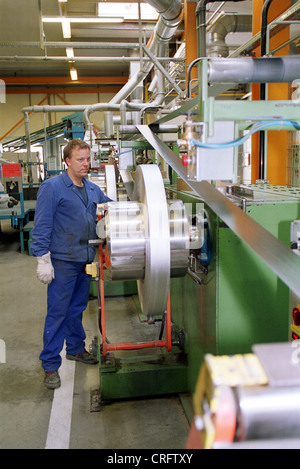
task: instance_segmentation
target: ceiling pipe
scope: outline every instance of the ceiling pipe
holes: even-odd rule
[[[67,45],[67,47],[71,47],[74,49],[89,49],[93,48],[98,49],[102,48],[107,49],[123,48],[130,49],[135,49],[139,47],[139,43],[127,43],[123,42],[119,43],[111,42],[88,42],[70,41],[66,42],[52,41],[43,41],[44,48],[60,48],[65,49]],[[20,41],[0,41],[0,47],[35,47],[40,49],[40,42],[34,41],[30,42]]]
[[[147,2],[157,10],[160,14],[159,18],[148,45],[149,53],[157,56],[165,54],[167,45],[177,29],[183,18],[183,8],[180,0],[147,0]],[[119,104],[126,100],[144,80],[151,70],[154,64],[151,60],[150,62],[144,62],[143,68],[129,78],[128,82],[124,86],[112,99],[109,103],[114,104]],[[157,108],[163,101],[161,93],[157,95],[159,100],[147,105],[141,103],[140,116],[141,116],[145,109],[150,107]],[[88,106],[84,114],[84,118],[91,129],[90,114],[96,110],[98,105]],[[113,121],[113,117],[106,115],[106,126],[105,133],[111,132],[111,124]]]
[[[141,112],[145,106],[144,104],[130,103],[124,100],[121,104],[103,103],[98,103],[95,105],[90,106],[84,105],[35,105],[21,109],[24,115],[25,129],[25,135],[27,151],[27,157],[29,162],[31,158],[30,145],[31,144],[30,137],[29,113],[38,113],[61,112],[83,112],[84,120],[89,130],[91,130],[93,125],[89,119],[89,113],[97,111],[103,111],[104,113],[118,111],[116,112],[120,112],[121,106],[127,106],[129,109]],[[105,114],[105,118],[107,121],[107,114]],[[109,120],[106,122],[110,122]]]
[[[162,45],[169,42],[173,36],[182,20],[183,16],[183,9],[180,0],[147,0],[147,2],[157,10],[160,14],[158,21],[154,30],[150,45],[148,45],[150,52],[157,56],[157,49]],[[140,82],[144,80],[152,68],[154,63],[150,62],[145,65],[137,74],[130,79],[127,83],[114,97],[111,101],[111,103],[120,103],[122,100],[127,98]]]
[[[198,29],[198,53],[199,57],[206,57],[206,7],[208,3],[214,3],[219,0],[200,0],[197,5],[196,12],[197,23]],[[245,0],[229,0],[235,2],[243,1]]]
[[[141,60],[137,57],[83,57],[79,57],[55,56],[0,56],[0,62],[7,62],[11,61],[16,62],[33,62],[37,61],[44,62],[87,62],[93,63],[101,62],[99,63],[113,62],[117,63],[134,62],[138,62]],[[159,57],[155,59],[159,62],[181,62],[184,60],[180,58]],[[143,58],[144,61],[148,63],[152,61],[150,58]]]
[[[299,77],[300,63],[300,55],[294,56],[270,57],[264,57],[254,58],[250,57],[220,58],[212,58],[208,59],[208,81],[213,84],[240,83],[291,83]]]
[[[229,33],[244,32],[252,32],[252,15],[223,14],[213,25],[209,30],[207,40],[207,55],[210,57],[227,57],[229,53],[229,48],[225,41],[226,37]]]
[[[298,2],[294,5],[293,5],[275,19],[275,21],[270,28],[270,32],[275,33],[282,25],[275,24],[275,22],[288,22],[289,21],[299,17],[300,7],[300,2]],[[228,56],[232,58],[251,54],[254,49],[260,45],[261,39],[261,31],[260,31],[252,37],[247,43],[237,48],[234,52]],[[195,59],[189,64],[187,74],[187,95],[190,99],[191,95],[191,88],[190,81],[191,71],[193,67],[197,65],[197,63],[203,58],[200,56]]]

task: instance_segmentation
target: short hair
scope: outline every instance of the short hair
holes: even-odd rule
[[[66,158],[71,158],[72,151],[76,148],[83,149],[90,149],[90,146],[87,142],[80,139],[74,139],[70,141],[69,141],[63,150],[63,155],[65,162],[66,160]]]

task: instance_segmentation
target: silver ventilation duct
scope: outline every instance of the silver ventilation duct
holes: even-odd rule
[[[164,56],[166,53],[166,46],[176,31],[183,18],[183,8],[180,0],[147,0],[147,2],[157,10],[160,14],[158,21],[154,30],[153,35],[148,46],[149,51],[156,56]],[[128,82],[124,86],[112,99],[109,104],[113,105],[122,103],[131,95],[147,76],[153,67],[153,62],[145,62],[142,68],[129,78]],[[105,133],[107,137],[111,137],[113,128],[113,118],[112,114],[106,114],[105,125]],[[85,113],[85,120],[89,126],[91,124],[89,117],[91,113],[97,110],[97,104],[88,107]],[[153,102],[150,107],[158,107],[163,101],[161,90],[157,97],[158,102]],[[135,102],[135,104],[145,108],[144,104]]]
[[[165,46],[173,36],[182,20],[182,11],[183,13],[182,5],[180,0],[147,0],[148,3],[155,8],[160,14],[159,19],[154,30],[149,49],[155,56],[163,56],[165,52]],[[145,64],[144,68],[138,71],[135,75],[131,77],[127,83],[114,97],[111,101],[111,103],[119,103],[128,97],[141,81],[143,81],[153,67],[153,63],[150,62]]]
[[[227,34],[231,33],[242,32],[252,32],[252,15],[223,14],[209,29],[207,40],[207,55],[210,57],[220,57],[218,56],[227,57],[229,54],[229,49],[226,43],[226,38]]]

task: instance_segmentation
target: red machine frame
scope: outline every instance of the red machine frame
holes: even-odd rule
[[[108,351],[126,350],[130,350],[152,348],[165,347],[169,353],[172,347],[171,338],[171,320],[170,297],[170,290],[169,292],[166,311],[165,314],[165,340],[157,340],[145,342],[140,342],[136,343],[132,342],[110,343],[107,343],[106,336],[105,311],[104,281],[104,265],[107,264],[107,259],[103,250],[103,246],[99,245],[99,250],[100,290],[101,314],[102,338],[102,353],[105,358]]]

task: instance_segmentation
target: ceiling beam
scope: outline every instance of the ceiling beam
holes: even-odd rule
[[[49,93],[53,94],[58,93],[65,94],[63,93],[72,94],[85,94],[92,93],[96,94],[98,93],[105,94],[109,93],[115,94],[120,91],[121,87],[82,87],[76,86],[56,87],[50,88],[52,87],[21,87],[13,86],[6,89],[6,94],[42,94]]]

